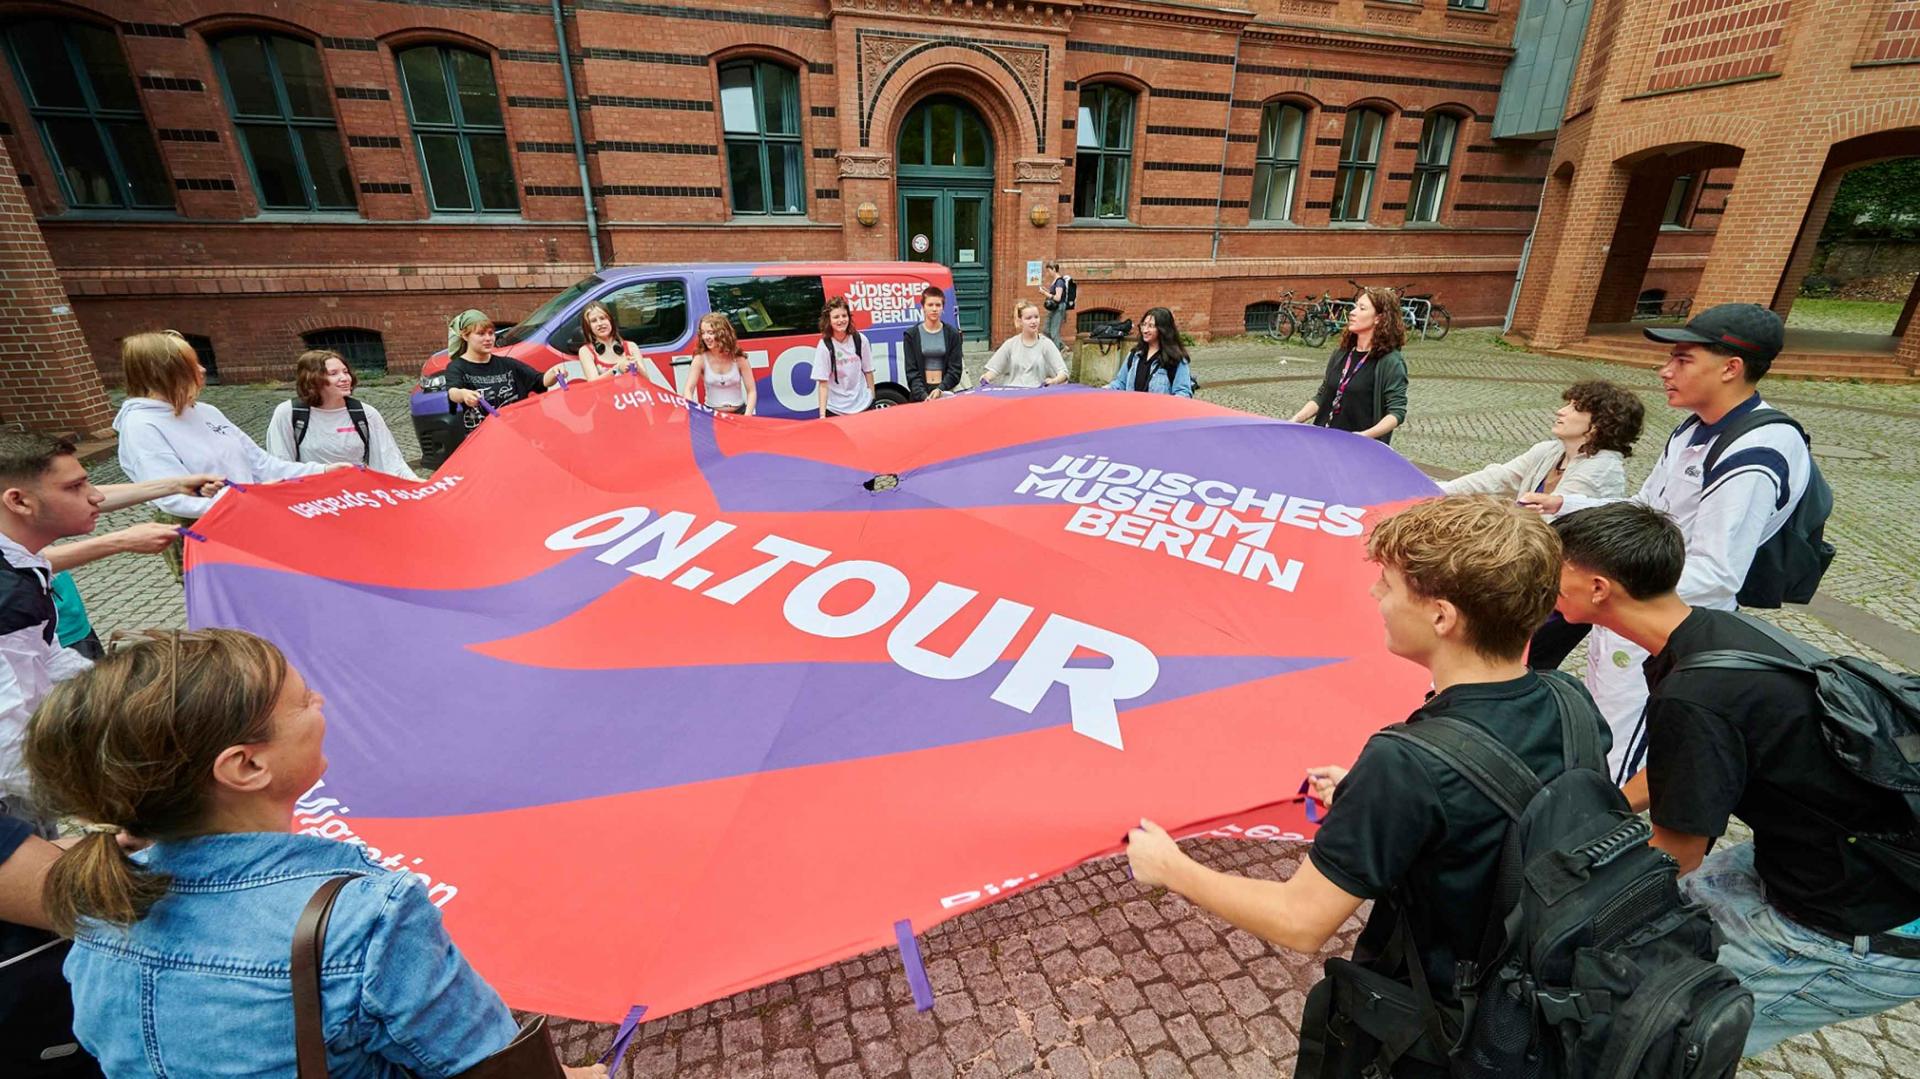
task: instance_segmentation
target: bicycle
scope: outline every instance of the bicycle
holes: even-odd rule
[[[1292,337],[1297,328],[1296,320],[1290,309],[1293,303],[1294,290],[1288,290],[1282,294],[1272,319],[1267,326],[1263,327],[1257,331],[1260,337],[1270,343],[1281,343]]]
[[[1406,291],[1413,287],[1412,283],[1390,290],[1400,299],[1403,315],[1409,328],[1418,330],[1423,339],[1439,340],[1445,337],[1451,327],[1451,314],[1445,307],[1434,302],[1432,293],[1419,294]]]
[[[1325,343],[1335,326],[1345,326],[1351,302],[1333,300],[1329,291],[1323,291],[1322,296],[1304,311],[1299,321],[1300,331],[1303,342],[1310,347],[1317,348]]]

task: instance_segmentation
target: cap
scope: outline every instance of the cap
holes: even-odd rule
[[[1715,306],[1697,316],[1680,328],[1648,328],[1643,331],[1648,339],[1664,343],[1708,344],[1724,347],[1743,357],[1761,361],[1772,361],[1784,345],[1784,324],[1780,316],[1766,307],[1750,303],[1730,303]]]

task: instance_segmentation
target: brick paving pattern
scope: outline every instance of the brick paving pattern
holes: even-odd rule
[[[1029,1075],[1064,1077],[1257,1077],[1291,1074],[1305,990],[1318,978],[1320,959],[1274,949],[1171,896],[1135,886],[1119,861],[1107,858],[926,932],[921,945],[936,998],[931,1012],[916,1013],[895,954],[881,950],[641,1026],[621,1076],[908,1077]],[[1800,417],[1815,434],[1816,455],[1840,497],[1828,534],[1840,551],[1821,592],[1899,629],[1920,632],[1920,583],[1910,569],[1920,548],[1906,523],[1920,512],[1920,387],[1767,383],[1768,398]],[[1562,388],[1580,378],[1609,378],[1643,393],[1650,415],[1628,478],[1637,484],[1679,415],[1664,405],[1653,372],[1533,356],[1507,349],[1483,332],[1458,331],[1444,342],[1416,342],[1407,349],[1413,378],[1410,422],[1394,447],[1424,466],[1465,470],[1508,457],[1543,437]],[[1920,1008],[1909,1007],[1793,1040],[1747,1063],[1743,1073],[1768,1079],[1869,1079],[1920,1074]],[[1204,399],[1266,415],[1288,416],[1314,387],[1326,355],[1299,347],[1230,340],[1197,350]],[[120,556],[75,574],[98,631],[185,624],[180,592],[156,556]],[[1278,879],[1295,869],[1304,849],[1294,844],[1204,840],[1189,845],[1199,858],[1218,868]],[[206,397],[257,436],[285,388],[221,385]],[[1800,608],[1767,614],[1817,645],[1900,665]],[[405,385],[364,386],[358,395],[381,409],[409,457],[417,453],[406,412]],[[613,1029],[601,1024],[562,1022],[556,1029],[569,1060],[589,1060],[610,1045]],[[1328,946],[1327,955],[1350,948],[1356,919]],[[103,483],[121,478],[110,457],[93,468]],[[136,509],[109,516],[103,528],[145,519]]]

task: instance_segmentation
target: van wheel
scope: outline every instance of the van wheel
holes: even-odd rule
[[[909,394],[902,388],[890,385],[882,385],[875,388],[875,398],[871,408],[876,409],[883,409],[907,403],[910,399]]]

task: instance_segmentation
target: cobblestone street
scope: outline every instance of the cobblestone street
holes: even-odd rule
[[[1015,1075],[1130,1077],[1291,1075],[1305,990],[1318,978],[1320,960],[1275,949],[1170,897],[1136,886],[1118,862],[1096,862],[926,932],[922,946],[937,1005],[916,1013],[896,956],[879,951],[642,1026],[620,1074],[633,1076],[914,1077]],[[1767,614],[1815,644],[1913,671],[1920,663],[1920,541],[1908,523],[1920,515],[1920,387],[1767,381],[1767,398],[1805,423],[1838,503],[1827,533],[1839,552],[1815,605]],[[1648,408],[1647,427],[1627,472],[1636,486],[1679,416],[1666,406],[1653,371],[1538,357],[1508,349],[1486,331],[1457,331],[1443,342],[1413,342],[1406,350],[1412,377],[1409,421],[1393,447],[1438,476],[1509,458],[1545,436],[1564,387],[1583,378],[1607,378],[1639,391]],[[1747,1063],[1746,1074],[1832,1079],[1920,1075],[1920,1009],[1911,1007],[1800,1038]],[[1325,365],[1325,352],[1239,340],[1197,348],[1195,368],[1205,400],[1264,415],[1289,416],[1312,391]],[[114,630],[185,625],[181,593],[158,556],[121,556],[74,574],[103,640]],[[1213,866],[1276,879],[1291,874],[1303,852],[1297,845],[1207,839],[1191,846]],[[218,386],[205,396],[262,441],[267,417],[286,387]],[[409,458],[418,456],[406,410],[406,384],[396,380],[358,393],[381,409]],[[567,1022],[559,1029],[571,1061],[597,1054],[611,1042],[612,1027]],[[96,481],[122,479],[111,455],[93,463]],[[103,530],[146,518],[137,508],[107,518]],[[1356,920],[1330,945],[1329,954],[1350,946]],[[1279,776],[1275,796],[1292,794]]]

